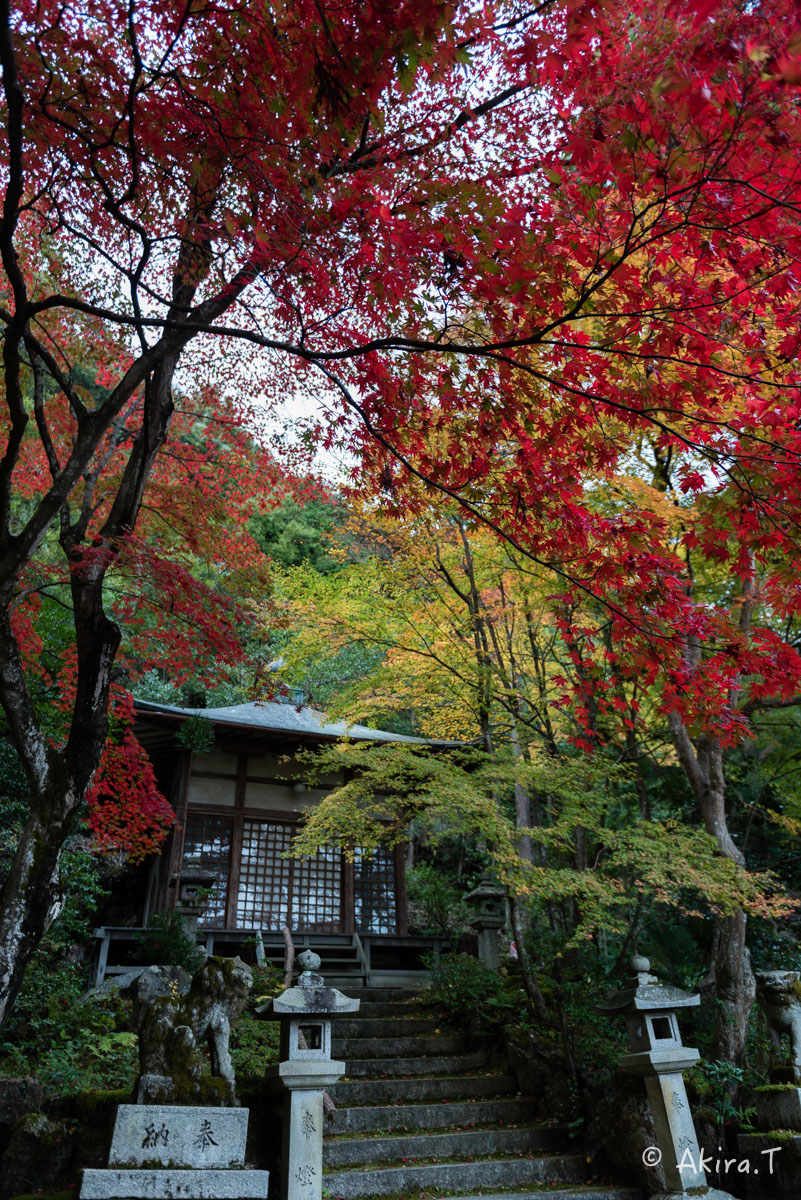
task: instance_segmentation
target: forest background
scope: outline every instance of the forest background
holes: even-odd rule
[[[465,742],[452,756],[336,748],[353,777],[308,823],[306,839],[407,837],[424,923],[446,925],[478,872],[489,864],[509,888],[526,1003],[579,1073],[591,999],[637,946],[675,979],[707,989],[715,1009],[704,1052],[736,1073],[747,1059],[754,985],[751,963],[795,965],[798,708],[799,345],[798,306],[801,45],[793,3],[562,4],[430,7],[407,2],[387,18],[367,4],[198,12],[192,6],[34,5],[0,15],[5,112],[2,253],[6,443],[0,467],[0,700],[5,718],[5,878],[0,904],[0,1016],[17,1031],[48,1020],[55,1036],[70,990],[41,955],[74,955],[74,899],[88,912],[98,880],[94,850],[136,858],[156,849],[172,819],[132,732],[131,696],[250,699],[277,677],[337,714]],[[263,411],[299,393],[322,403],[288,463],[265,436]],[[350,477],[334,489],[312,479],[304,455],[316,444],[350,455]],[[27,968],[46,996],[18,1001]]]

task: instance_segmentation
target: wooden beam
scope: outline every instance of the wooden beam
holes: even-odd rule
[[[241,753],[238,757],[234,808],[228,894],[226,907],[225,928],[233,930],[236,926],[236,913],[239,889],[243,840],[243,833],[248,757]]]
[[[403,842],[395,846],[394,851],[395,877],[395,892],[397,931],[399,935],[408,935],[408,907],[405,872],[406,846]]]

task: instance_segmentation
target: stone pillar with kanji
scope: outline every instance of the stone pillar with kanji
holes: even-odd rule
[[[357,1012],[360,1003],[325,985],[323,978],[319,973],[320,957],[311,951],[305,951],[297,957],[303,970],[296,985],[272,1000],[268,1015],[281,1021],[281,1060],[277,1067],[270,1068],[269,1074],[280,1079],[287,1091],[284,1106],[281,1200],[322,1200],[323,1137],[323,1092],[345,1074],[346,1063],[331,1059],[331,1039],[332,1021],[335,1016]]]
[[[661,1161],[668,1189],[650,1200],[733,1200],[729,1193],[709,1187],[682,1074],[699,1060],[698,1050],[683,1046],[677,1018],[677,1010],[700,1005],[700,997],[663,983],[651,973],[649,960],[636,956],[631,960],[632,976],[628,986],[609,997],[599,1011],[625,1016],[630,1052],[620,1060],[624,1071],[643,1078],[657,1138],[655,1163]]]

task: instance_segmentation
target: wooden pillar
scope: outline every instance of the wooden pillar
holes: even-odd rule
[[[355,874],[353,857],[348,857],[343,846],[342,859],[342,931],[347,934],[355,933]]]
[[[408,909],[405,874],[406,844],[397,844],[394,850],[396,918],[398,935],[408,936]]]
[[[176,816],[176,823],[172,830],[169,853],[162,856],[162,866],[161,875],[156,892],[155,907],[158,912],[176,908],[177,900],[177,887],[169,887],[169,881],[180,873],[183,857],[192,755],[190,751],[184,751],[181,755],[175,812]]]
[[[237,757],[237,774],[235,788],[235,801],[232,828],[231,855],[225,921],[225,929],[236,929],[236,915],[239,887],[243,839],[243,811],[245,806],[248,759],[246,755],[240,753]]]

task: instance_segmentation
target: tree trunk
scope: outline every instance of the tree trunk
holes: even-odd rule
[[[731,915],[717,918],[713,968],[717,1001],[714,1022],[715,1026],[714,1043],[716,1057],[739,1064],[744,1052],[748,1018],[755,998],[755,983],[746,942],[746,914],[739,909]],[[680,717],[675,713],[669,715],[669,725],[678,756],[698,803],[706,830],[715,838],[721,853],[740,865],[745,865],[744,856],[733,840],[728,829],[725,802],[725,782],[722,747],[717,740],[703,735],[692,741]]]
[[[516,824],[518,831],[531,829],[532,825],[532,809],[530,791],[516,780],[515,785],[515,802]],[[533,865],[533,849],[531,836],[526,833],[518,833],[518,848],[521,858]],[[513,725],[511,733],[511,739],[513,754],[516,760],[523,758],[523,749],[520,742],[517,726]]]
[[[7,878],[0,893],[0,1030],[4,1025],[21,985],[26,966],[41,937],[61,910],[63,900],[60,893],[59,858],[61,849],[72,828],[80,803],[80,797],[65,779],[54,779],[48,792],[34,800]]]
[[[515,896],[509,898],[510,917],[515,940],[524,988],[536,1015],[541,1020],[545,1020],[547,1012],[543,996],[535,977],[532,966],[525,944],[525,932],[522,921],[518,902]]]

